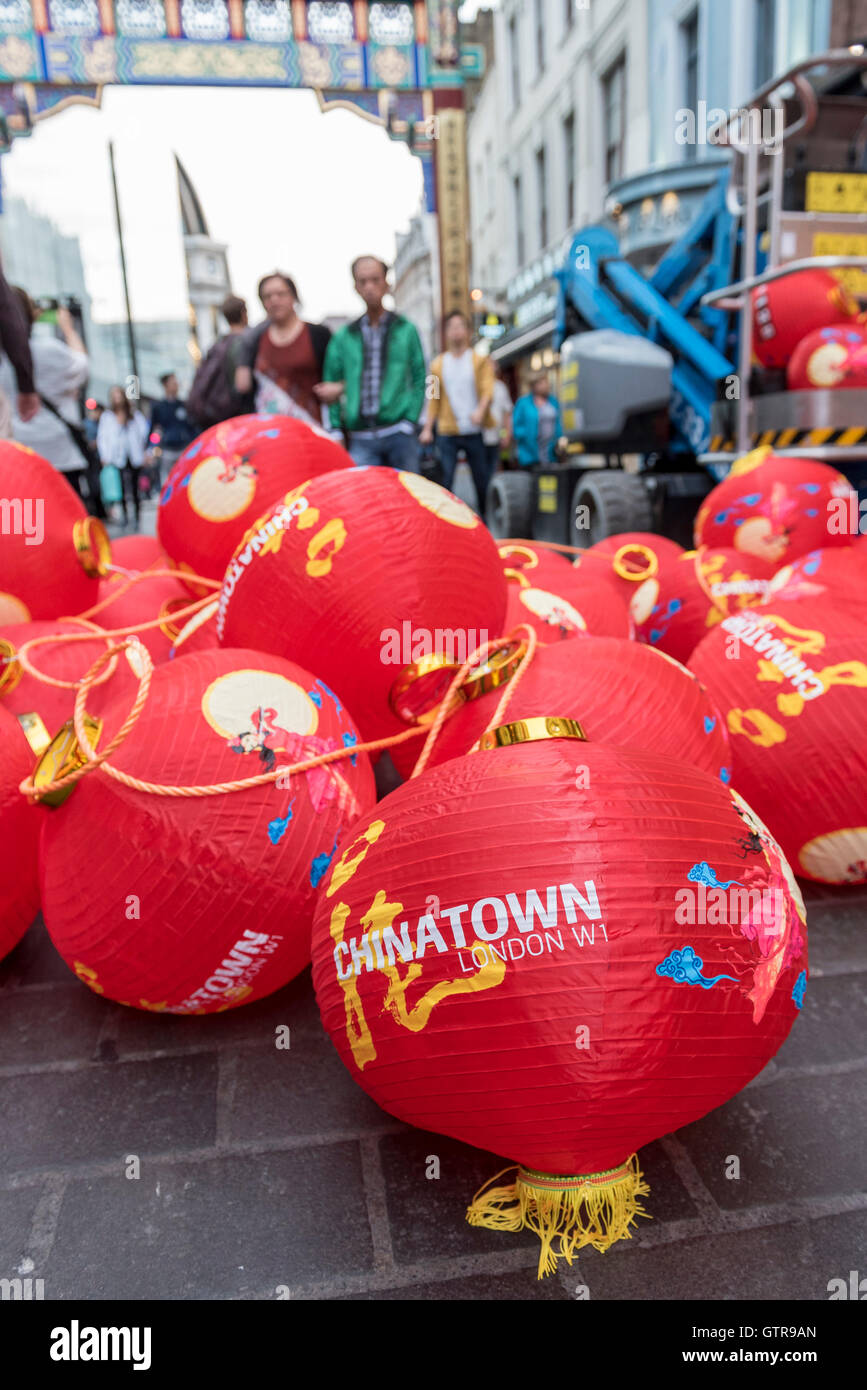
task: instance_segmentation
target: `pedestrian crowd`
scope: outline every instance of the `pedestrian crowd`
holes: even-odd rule
[[[250,327],[245,302],[232,294],[220,308],[229,330],[213,344],[199,366],[186,401],[181,398],[178,377],[171,369],[160,378],[163,394],[146,415],[136,395],[118,385],[111,388],[106,408],[90,400],[83,422],[78,404],[89,372],[87,352],[68,308],[55,309],[56,336],[30,335],[40,312],[23,290],[10,287],[0,275],[0,436],[11,436],[52,461],[88,502],[118,507],[127,523],[131,511],[137,523],[142,498],[156,489],[186,446],[204,429],[244,412],[288,414],[342,438],[355,463],[425,472],[451,489],[460,455],[467,461],[482,512],[489,481],[499,466],[526,466],[551,459],[560,431],[559,410],[545,373],[537,373],[515,405],[497,364],[471,345],[471,323],[462,311],[449,312],[442,325],[443,349],[427,367],[419,332],[408,318],[384,304],[389,292],[387,263],[365,254],[352,261],[351,276],[365,312],[333,333],[327,325],[308,322],[299,315],[299,291],[292,277],[278,270],[264,276],[257,287],[264,318]]]

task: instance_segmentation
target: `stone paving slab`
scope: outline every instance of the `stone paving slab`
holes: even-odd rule
[[[862,1211],[815,1220],[791,1221],[783,1225],[699,1237],[652,1249],[623,1244],[603,1254],[594,1251],[582,1252],[573,1271],[561,1271],[557,1277],[565,1289],[574,1291],[579,1283],[587,1285],[590,1299],[700,1300],[709,1304],[720,1300],[799,1301],[827,1300],[829,1280],[848,1277],[850,1268],[864,1267],[864,1252],[867,1247],[867,1212]],[[809,1311],[785,1317],[784,1321],[793,1325],[810,1324]],[[768,1317],[771,1324],[781,1321],[779,1313]]]
[[[121,1163],[112,1177],[71,1182],[67,1189],[52,1251],[44,1267],[47,1298],[239,1299],[264,1296],[276,1299],[279,1287],[366,1270],[372,1262],[372,1242],[364,1217],[364,1196],[359,1145],[347,1141],[310,1152],[263,1153],[248,1157],[232,1156],[171,1164],[143,1162],[139,1180],[125,1178]]]

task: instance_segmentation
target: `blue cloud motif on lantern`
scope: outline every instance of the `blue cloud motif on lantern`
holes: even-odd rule
[[[719,881],[715,872],[706,861],[702,861],[691,868],[687,876],[690,882],[702,884],[708,887],[726,889],[732,886],[744,886],[740,881],[734,880],[723,882]]]
[[[697,955],[691,946],[687,945],[680,950],[674,950],[656,968],[656,975],[671,978],[674,982],[699,985],[704,989],[709,989],[721,980],[728,980],[737,983],[736,977],[722,974],[712,978],[705,977],[701,974],[703,959]]]
[[[796,1008],[800,1011],[802,1007],[807,981],[806,971],[802,970],[799,975],[793,987],[792,994],[792,999],[795,1004]]]

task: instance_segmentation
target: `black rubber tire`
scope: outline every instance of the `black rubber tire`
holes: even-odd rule
[[[523,471],[508,471],[494,475],[488,486],[485,509],[486,524],[496,540],[502,540],[532,535],[536,476]]]
[[[642,481],[638,476],[620,471],[600,471],[582,475],[574,488],[570,516],[570,544],[585,548],[607,538],[624,532],[653,530],[653,515],[650,497]],[[590,529],[577,526],[578,506],[587,506],[590,511]]]

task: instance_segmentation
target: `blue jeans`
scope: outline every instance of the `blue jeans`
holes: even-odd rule
[[[448,491],[452,488],[458,452],[463,449],[471,471],[478,499],[478,512],[483,515],[487,488],[491,473],[486,449],[481,432],[462,435],[450,435],[438,434],[437,439],[438,450],[443,472],[443,485]]]
[[[400,470],[418,473],[420,448],[416,434],[402,431],[397,431],[374,438],[360,438],[356,435],[349,434],[349,452],[355,464],[359,466],[384,465]]]

